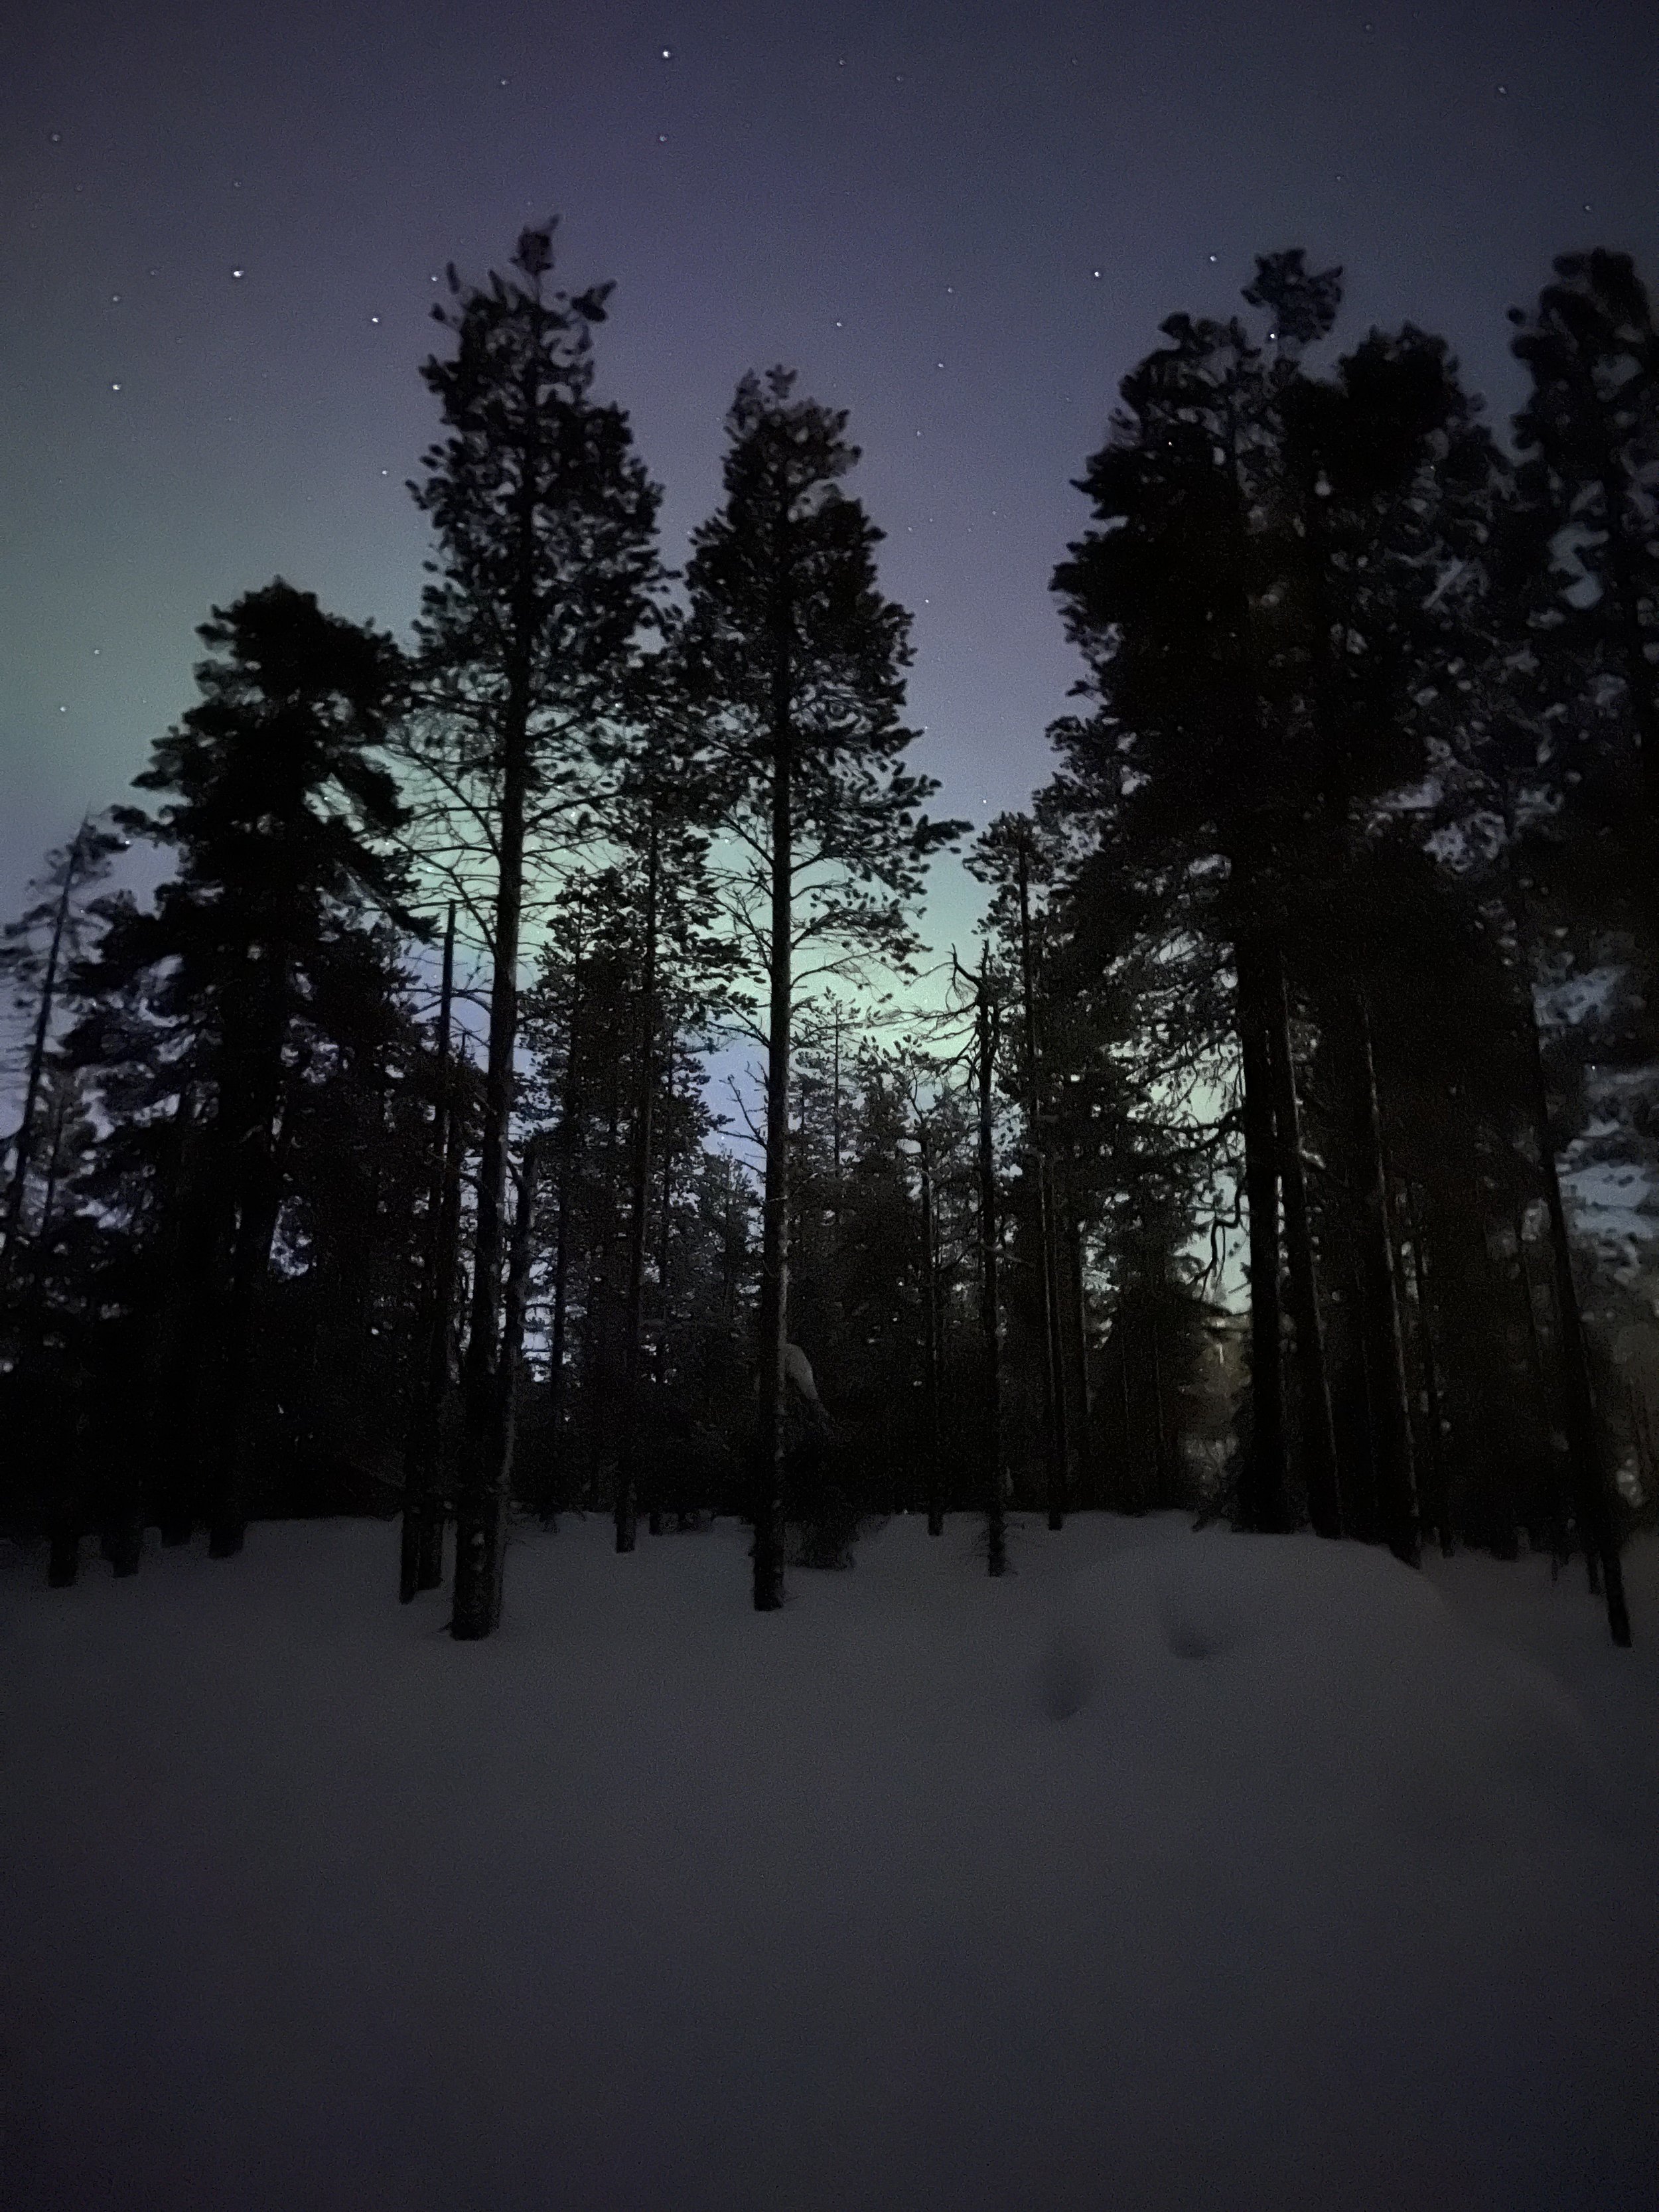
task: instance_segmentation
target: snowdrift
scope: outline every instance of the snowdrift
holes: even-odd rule
[[[1659,1930],[1651,1813],[1606,1717],[1654,1723],[1647,1651],[1589,1657],[1595,1613],[1578,1585],[1469,1562],[1426,1580],[1364,1548],[1097,1520],[1016,1532],[1016,1577],[990,1583],[965,1521],[931,1545],[918,1522],[890,1522],[846,1576],[797,1575],[781,1615],[749,1611],[741,1529],[661,1538],[619,1561],[597,1522],[514,1545],[505,1633],[483,1646],[451,1645],[440,1601],[397,1608],[394,1529],[355,1522],[261,1527],[240,1562],[155,1553],[136,1581],[46,1592],[27,1561],[4,1573],[0,2033],[8,2205],[21,2212],[1082,2212],[1082,2208],[1595,2209],[1659,2206]],[[1564,1622],[1562,1666],[1522,1656],[1542,1619]],[[1528,1634],[1502,1636],[1508,1592]]]

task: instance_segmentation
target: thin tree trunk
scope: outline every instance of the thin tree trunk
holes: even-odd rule
[[[448,1516],[447,1455],[449,1446],[458,1288],[462,1289],[460,1254],[462,1188],[468,1123],[461,1076],[470,1064],[465,1037],[459,1041],[452,1063],[438,1232],[439,1268],[431,1335],[428,1346],[428,1380],[432,1413],[432,1482],[422,1518],[416,1571],[416,1590],[424,1592],[441,1588],[443,1580],[445,1538]]]
[[[666,1124],[662,1148],[662,1192],[659,1228],[658,1274],[661,1324],[658,1340],[655,1379],[659,1389],[666,1387],[669,1373],[670,1273],[673,1164],[677,1154],[672,1140],[672,1120],[665,1116]],[[671,1109],[674,1102],[672,1061],[665,1071],[665,1106]]]
[[[1340,1537],[1342,1527],[1334,1431],[1302,1141],[1301,1119],[1282,951],[1276,946],[1264,956],[1270,1057],[1291,1308],[1295,1328],[1310,1519],[1316,1531],[1327,1538]]]
[[[615,1547],[618,1553],[632,1553],[636,1544],[639,1425],[644,1277],[655,1083],[656,980],[659,836],[657,803],[653,794],[648,836],[639,1034],[636,1050],[636,1087],[630,1195],[630,1217],[625,1320],[623,1419],[615,1498]]]
[[[31,1036],[21,1115],[15,1137],[15,1156],[6,1197],[3,1238],[0,1242],[0,1297],[3,1295],[14,1267],[28,1170],[33,1154],[34,1122],[44,1075],[52,1020],[76,881],[80,872],[88,824],[84,817],[64,863],[64,878],[53,920],[46,968]]]
[[[1124,1458],[1120,1459],[1117,1485],[1118,1508],[1138,1511],[1146,1503],[1139,1478],[1139,1456],[1134,1449],[1134,1413],[1128,1393],[1128,1310],[1120,1302],[1117,1310],[1117,1408],[1124,1418]]]
[[[248,1395],[252,1381],[258,1302],[267,1273],[281,1203],[281,1126],[288,1118],[283,1057],[290,1023],[290,954],[285,943],[274,942],[258,968],[258,998],[224,1042],[225,1078],[217,1122],[217,1139],[227,1181],[228,1265],[216,1467],[210,1488],[209,1553],[216,1559],[238,1556],[244,1546],[248,1513]]]
[[[434,1102],[421,1333],[421,1365],[404,1451],[404,1501],[401,1528],[399,1598],[408,1603],[423,1587],[421,1573],[437,1474],[443,1404],[448,1380],[448,1304],[444,1293],[446,1276],[453,1279],[453,1254],[444,1248],[443,1234],[450,1126],[453,1113],[450,1071],[456,903],[448,906],[443,953],[434,1085]]]
[[[263,1153],[247,1165],[237,1211],[232,1252],[217,1472],[214,1484],[209,1528],[209,1554],[216,1559],[238,1556],[244,1547],[250,1506],[248,1492],[248,1395],[252,1370],[257,1302],[267,1272],[280,1206],[280,1191],[275,1164]]]
[[[543,1502],[543,1522],[550,1522],[566,1449],[564,1417],[573,1188],[578,1146],[577,1116],[579,1105],[578,1065],[581,999],[579,987],[574,980],[558,1133],[558,1171],[549,1383],[549,1420],[552,1461],[549,1487]]]
[[[1558,1423],[1548,1359],[1539,1323],[1532,1267],[1527,1255],[1523,1207],[1516,1220],[1517,1263],[1520,1272],[1527,1327],[1528,1366],[1537,1395],[1540,1420],[1549,1443],[1549,1497],[1546,1502],[1550,1548],[1558,1571],[1572,1556],[1570,1533],[1571,1480],[1571,1467],[1557,1447],[1557,1436],[1564,1434]]]
[[[162,1183],[159,1207],[162,1228],[154,1267],[154,1324],[148,1347],[148,1386],[143,1417],[147,1492],[163,1547],[173,1548],[190,1542],[195,1521],[197,1468],[192,1449],[198,1429],[196,1402],[206,1328],[212,1241],[210,1210],[198,1165],[202,1138],[196,1123],[196,1098],[188,1085],[180,1091],[170,1132],[170,1172]]]
[[[1378,1501],[1384,1540],[1402,1562],[1420,1564],[1420,1539],[1404,1356],[1388,1194],[1388,1179],[1369,1011],[1363,986],[1354,984],[1350,1004],[1357,1148],[1360,1170],[1360,1248],[1365,1292],[1364,1316],[1369,1338],[1368,1368],[1372,1385]]]
[[[1428,1478],[1432,1489],[1433,1518],[1443,1556],[1451,1557],[1455,1547],[1445,1460],[1442,1397],[1429,1292],[1429,1282],[1421,1210],[1408,1184],[1409,1223],[1429,1445]]]
[[[33,1273],[37,1299],[44,1300],[49,1239],[54,1219],[58,1187],[62,1170],[64,1127],[69,1105],[68,1094],[59,1086],[52,1101],[46,1182],[42,1194],[40,1215],[36,1227]]]
[[[603,1200],[598,1231],[586,1248],[586,1296],[584,1325],[586,1352],[581,1404],[589,1462],[584,1495],[594,1498],[605,1458],[600,1441],[605,1417],[615,1409],[610,1402],[614,1378],[608,1370],[605,1306],[611,1289],[611,1270],[621,1216],[617,1195],[621,1181],[617,1163],[621,1110],[619,1066],[613,1055],[608,1066],[605,1091],[605,1125],[602,1156],[595,1180]]]
[[[672,1218],[672,1113],[665,1111],[662,1146],[662,1178],[658,1255],[659,1323],[654,1379],[660,1402],[665,1403],[669,1363],[669,1269]],[[653,1470],[648,1496],[648,1531],[653,1537],[664,1532],[663,1474],[659,1462]],[[671,1109],[674,1100],[672,1043],[672,1037],[665,1073],[665,1109]],[[685,1518],[683,1502],[678,1521],[684,1528]]]
[[[835,1234],[835,1249],[838,1254],[842,1207],[842,1131],[841,1067],[842,1012],[838,1004],[833,1012],[832,1083],[831,1089],[831,1132],[833,1183],[833,1224]]]
[[[37,1460],[52,1467],[56,1480],[48,1514],[49,1553],[48,1585],[54,1588],[71,1586],[78,1577],[81,1539],[89,1521],[80,1443],[80,1420],[74,1405],[65,1402],[61,1389],[44,1397],[41,1377],[32,1374],[25,1396],[33,1407],[32,1445]],[[21,1357],[26,1372],[38,1365],[44,1370],[48,1299],[47,1249],[52,1224],[67,1101],[60,1088],[52,1103],[45,1189],[33,1244],[27,1316],[23,1322]],[[57,1417],[56,1435],[47,1439],[46,1404]]]
[[[1076,1345],[1075,1378],[1079,1420],[1077,1451],[1079,1503],[1096,1504],[1097,1478],[1093,1399],[1089,1369],[1087,1304],[1082,1256],[1080,1225],[1074,1204],[1065,1208],[1066,1245]]]
[[[1611,1638],[1616,1646],[1629,1647],[1632,1635],[1622,1574],[1622,1562],[1609,1492],[1599,1451],[1588,1351],[1577,1294],[1549,1113],[1547,1079],[1529,972],[1522,979],[1536,1132],[1549,1221],[1565,1407],[1576,1513],[1588,1560],[1599,1565]]]
[[[1246,1528],[1271,1534],[1286,1528],[1284,1415],[1280,1338],[1279,1204],[1268,1021],[1266,1018],[1261,951],[1253,942],[1241,941],[1236,948],[1249,1258],[1249,1267],[1251,1304],[1251,1437],[1242,1487],[1241,1517]]]
[[[772,701],[771,892],[767,1098],[759,1334],[759,1430],[756,1465],[753,1601],[756,1610],[777,1610],[784,1598],[784,1514],[786,1356],[787,1338],[789,1158],[788,1105],[791,1062],[793,817],[792,739],[792,613],[787,601],[779,607],[775,627]]]
[[[507,1544],[507,1470],[500,1462],[500,1325],[507,1184],[507,1134],[514,1113],[514,1049],[518,1042],[518,940],[525,894],[525,793],[529,769],[529,671],[515,672],[504,761],[498,890],[495,893],[495,962],[489,999],[489,1056],[484,1063],[484,1126],[477,1164],[477,1233],[473,1240],[473,1285],[465,1371],[465,1458],[456,1504],[456,1596],[451,1632],[465,1644],[494,1634],[502,1615],[502,1571]]]
[[[1043,1338],[1042,1382],[1048,1467],[1047,1495],[1048,1527],[1057,1532],[1064,1526],[1069,1455],[1063,1374],[1058,1340],[1059,1304],[1055,1263],[1053,1179],[1042,1110],[1042,1087],[1036,1018],[1035,962],[1030,926],[1028,847],[1023,834],[1017,849],[1029,1141],[1036,1186],[1042,1321]]]
[[[939,1329],[936,1233],[931,1140],[927,1123],[919,1118],[917,1128],[920,1163],[924,1374],[924,1428],[927,1528],[930,1536],[942,1535],[944,1528],[939,1429]]]
[[[527,1141],[520,1165],[518,1197],[511,1239],[504,1304],[495,1456],[502,1470],[502,1480],[509,1500],[516,1435],[519,1384],[532,1259],[535,1208],[542,1146],[538,1133]]]
[[[464,1462],[457,1502],[457,1542],[452,1632],[457,1640],[479,1640],[495,1632],[501,1613],[507,1509],[507,1469],[501,1455],[512,1446],[502,1423],[500,1356],[506,1200],[519,1014],[519,969],[524,887],[526,823],[532,761],[532,658],[538,628],[536,513],[540,485],[541,435],[535,368],[525,371],[526,440],[518,455],[509,632],[504,659],[506,691],[500,726],[501,782],[497,836],[493,960],[469,1332],[462,1379],[465,1409]]]
[[[976,1007],[980,1267],[980,1310],[984,1398],[984,1461],[988,1574],[996,1578],[1007,1573],[1006,1522],[1002,1469],[1000,1334],[997,1273],[999,1229],[994,1143],[994,1068],[996,1042],[995,1025],[985,970],[982,966],[977,979]]]

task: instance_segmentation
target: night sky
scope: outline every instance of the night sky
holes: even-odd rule
[[[442,334],[427,319],[436,271],[502,263],[526,219],[561,214],[561,282],[618,285],[599,345],[599,390],[624,402],[665,501],[668,557],[716,500],[723,413],[745,368],[792,362],[812,393],[848,408],[866,459],[852,482],[886,532],[884,582],[917,614],[911,710],[949,809],[976,817],[1022,801],[1046,770],[1042,735],[1075,673],[1046,591],[1053,564],[1085,517],[1069,480],[1103,437],[1117,382],[1173,309],[1229,313],[1256,252],[1297,244],[1349,271],[1343,337],[1407,317],[1447,334],[1501,419],[1518,397],[1504,310],[1536,294],[1553,252],[1594,241],[1626,249],[1659,278],[1659,13],[1649,0],[1447,0],[1431,7],[1207,0],[986,4],[497,4],[495,0],[57,5],[9,10],[0,48],[5,284],[0,556],[0,902],[8,913],[41,849],[122,789],[191,691],[195,627],[209,607],[282,573],[337,611],[404,628],[416,604],[424,531],[404,487],[435,422],[416,365]],[[950,862],[934,898],[934,934],[960,930],[972,900]]]

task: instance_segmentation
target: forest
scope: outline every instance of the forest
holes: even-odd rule
[[[410,489],[429,528],[428,581],[402,636],[343,618],[283,577],[207,612],[195,704],[153,743],[133,798],[66,829],[3,939],[18,1066],[0,1212],[0,1525],[66,1587],[95,1559],[137,1573],[149,1531],[233,1559],[258,1521],[326,1515],[401,1516],[400,1597],[447,1589],[454,1638],[489,1638],[512,1602],[509,1549],[574,1514],[611,1516],[620,1553],[735,1515],[750,1522],[754,1606],[775,1610],[793,1572],[850,1565],[861,1528],[893,1514],[981,1516],[988,1572],[1011,1567],[1010,1516],[1170,1510],[1250,1530],[1578,1562],[1627,1644],[1621,1550],[1659,1511],[1649,1401],[1620,1348],[1654,1321],[1652,1278],[1575,1221],[1573,1170],[1641,1176],[1659,1087],[1650,1006],[1659,941],[1659,329],[1628,256],[1565,253],[1511,323],[1527,398],[1503,438],[1433,333],[1343,328],[1341,275],[1293,249],[1262,255],[1231,319],[1172,313],[1121,386],[1051,587],[1082,672],[1029,810],[978,824],[939,817],[905,718],[911,617],[881,590],[878,524],[853,490],[855,427],[780,368],[742,379],[726,422],[722,497],[671,574],[648,463],[595,380],[609,287],[559,290],[550,222],[481,283],[451,271],[425,379],[435,428]],[[928,945],[918,918],[930,868],[977,878],[984,911],[972,945]]]

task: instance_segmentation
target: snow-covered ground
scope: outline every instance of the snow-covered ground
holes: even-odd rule
[[[964,1519],[936,1544],[908,1519],[867,1539],[849,1575],[797,1574],[783,1613],[749,1611],[741,1528],[661,1538],[621,1561],[594,1521],[514,1545],[505,1632],[486,1645],[451,1644],[441,1599],[396,1606],[396,1529],[367,1522],[264,1526],[238,1563],[153,1553],[137,1580],[45,1590],[38,1559],[1,1568],[0,2204],[21,2212],[1617,2212],[1659,2202],[1659,1546],[1629,1561],[1638,1650],[1615,1653],[1578,1574],[1461,1559],[1418,1575],[1358,1547],[1203,1534],[1168,1517],[1018,1528],[1014,1578],[989,1582]]]

